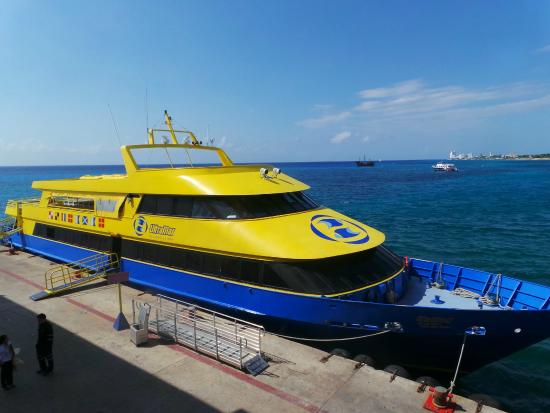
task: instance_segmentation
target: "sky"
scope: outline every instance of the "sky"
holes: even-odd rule
[[[120,164],[119,145],[146,142],[146,127],[162,127],[163,111],[167,108],[177,126],[191,129],[203,138],[207,134],[237,162],[328,161],[354,160],[364,156],[374,159],[436,159],[446,157],[450,149],[466,153],[549,153],[550,145],[550,2],[503,1],[282,1],[58,1],[0,0],[0,166],[17,165],[86,164]],[[117,124],[117,135],[110,112]]]

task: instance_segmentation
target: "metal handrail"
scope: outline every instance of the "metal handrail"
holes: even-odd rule
[[[255,324],[245,320],[230,316],[198,305],[191,303],[178,299],[160,294],[157,294],[156,297],[174,303],[182,304],[186,306],[194,307],[203,311],[206,313],[215,314],[221,317],[226,319],[235,320],[242,324],[247,325],[258,328],[264,330],[263,325]]]
[[[28,197],[30,198],[11,199],[7,201],[6,205],[9,206],[15,204],[22,204],[39,203],[40,201],[40,197]]]
[[[163,300],[164,301],[174,304],[177,312],[178,305],[197,309],[206,314],[212,316],[212,321],[215,326],[216,324],[216,317],[221,318],[224,322],[228,322],[234,325],[234,331],[229,332],[227,329],[227,333],[245,339],[248,348],[261,352],[261,338],[265,331],[263,327],[259,325],[214,311],[194,304],[162,295],[158,294],[157,297],[157,301],[162,304]],[[227,327],[223,326],[220,331],[226,331]],[[251,330],[245,330],[248,326]]]
[[[117,268],[119,264],[119,260],[117,254],[98,254],[76,261],[56,266],[45,272],[45,290],[52,290],[59,287],[59,284],[69,287],[75,283],[83,281],[82,274],[94,275],[99,276],[108,272],[113,269]]]
[[[221,313],[216,313],[216,318],[205,318],[204,315],[212,315],[212,311],[205,309],[207,314],[202,314],[202,307],[161,296],[157,296],[157,304],[146,303],[138,300],[132,300],[134,320],[136,312],[143,305],[148,305],[151,311],[155,311],[154,321],[150,319],[152,327],[148,326],[150,330],[161,336],[168,334],[176,343],[185,345],[194,349],[195,351],[210,355],[218,360],[243,368],[243,357],[261,353],[261,338],[264,327],[248,323],[244,327],[251,330],[256,328],[257,334],[250,334],[246,337],[238,336],[243,324],[235,324],[235,319]],[[170,301],[168,306],[166,300]]]

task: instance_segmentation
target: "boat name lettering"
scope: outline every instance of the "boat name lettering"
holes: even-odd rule
[[[175,232],[175,228],[164,225],[162,226],[155,224],[151,224],[149,227],[149,232],[153,234],[162,235],[172,236]]]
[[[418,316],[416,319],[418,325],[423,328],[450,328],[450,324],[452,323],[453,319],[452,317],[438,317]]]
[[[136,235],[141,236],[147,233],[158,235],[169,236],[173,236],[176,230],[176,228],[165,225],[149,224],[146,218],[140,215],[134,219],[133,227]]]

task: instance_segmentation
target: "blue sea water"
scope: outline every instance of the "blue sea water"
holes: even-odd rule
[[[550,161],[469,161],[457,162],[459,173],[436,173],[431,170],[432,161],[384,161],[371,168],[358,168],[351,162],[313,163],[275,163],[286,172],[311,185],[310,195],[319,202],[381,230],[386,234],[387,244],[399,254],[462,265],[515,276],[519,278],[550,285]],[[546,340],[525,350],[461,378],[459,382],[460,391],[489,394],[499,400],[506,409],[515,412],[550,412],[550,340]],[[70,178],[88,174],[123,173],[123,166],[61,166],[57,167],[0,167],[0,206],[8,199],[39,195],[30,187],[33,180]]]

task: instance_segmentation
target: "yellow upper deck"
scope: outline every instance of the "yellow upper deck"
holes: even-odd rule
[[[113,214],[102,214],[108,218],[103,229],[95,231],[121,235],[126,238],[179,246],[194,249],[269,259],[315,259],[352,253],[376,247],[385,241],[384,234],[334,211],[324,208],[265,218],[228,220],[184,218],[143,214],[138,211],[138,205],[127,194],[137,195],[139,200],[142,195],[247,196],[305,191],[309,186],[267,165],[234,165],[223,149],[210,146],[204,146],[189,131],[178,131],[190,134],[192,143],[179,143],[167,117],[168,132],[172,135],[172,143],[155,144],[153,130],[149,130],[149,144],[120,147],[127,174],[120,175],[83,176],[79,178],[33,182],[33,188],[44,191],[43,198],[64,195],[96,198],[109,197],[118,201]],[[220,160],[220,166],[162,167],[140,167],[134,158],[133,151],[141,149],[157,149],[163,151],[170,149],[198,150],[215,152]],[[173,236],[162,236],[146,233],[137,235],[134,221],[139,218],[150,224],[170,228]],[[27,209],[33,222],[51,222],[50,201],[44,198],[41,207],[42,211]],[[91,230],[81,224],[63,222],[63,225],[77,229]],[[125,205],[123,214],[119,216],[119,206]]]

